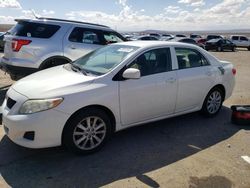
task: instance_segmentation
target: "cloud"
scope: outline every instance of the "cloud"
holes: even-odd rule
[[[188,4],[188,5],[192,6],[196,6],[196,7],[205,5],[205,4],[204,0],[179,0],[178,3]]]
[[[122,30],[129,30],[131,31],[148,29],[177,30],[204,30],[221,29],[244,28],[250,28],[250,23],[249,21],[250,17],[250,8],[249,6],[250,0],[223,0],[216,4],[208,6],[198,6],[193,10],[184,7],[174,6],[171,5],[164,8],[159,13],[154,15],[150,15],[146,14],[146,11],[136,10],[125,1],[120,0],[120,1],[116,3],[120,6],[120,12],[116,14],[108,14],[103,12],[95,11],[72,11],[66,14],[66,18],[96,23],[107,25],[115,29]],[[188,4],[188,6],[194,6],[200,3],[203,3],[203,1],[197,0],[181,0],[178,2]]]
[[[45,16],[50,16],[55,14],[55,11],[51,10],[47,10],[45,9],[43,10],[42,11],[42,15]]]
[[[127,0],[117,0],[116,2],[118,13],[108,13],[100,11],[70,11],[66,13],[63,18],[107,25],[114,29],[122,31],[133,31],[149,29],[170,30],[176,30],[180,31],[185,30],[206,30],[221,29],[250,28],[250,0],[220,0],[219,3],[211,4],[204,6],[194,6],[193,3],[204,2],[200,0],[179,0],[179,3],[183,3],[188,6],[182,6],[170,5],[162,8],[162,10],[155,14],[150,14],[148,10],[143,7],[136,9],[129,4]],[[21,9],[15,18],[34,18],[32,11]],[[43,9],[38,16],[51,17],[56,15],[54,10]],[[0,14],[0,23],[14,23],[14,18],[10,16],[4,16]],[[190,8],[191,5],[195,7]]]
[[[119,4],[123,6],[126,6],[127,0],[119,0],[118,3]]]
[[[0,0],[0,8],[14,8],[21,9],[22,8],[20,4],[17,0]]]
[[[179,6],[169,6],[165,8],[164,9],[165,13],[168,14],[176,14],[182,10]]]
[[[14,17],[10,16],[0,16],[0,24],[7,24],[5,23],[10,24],[14,24]]]

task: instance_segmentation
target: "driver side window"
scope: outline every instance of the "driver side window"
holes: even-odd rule
[[[163,48],[161,49],[151,50],[141,55],[131,64],[130,64],[129,68],[136,68],[140,70],[141,74],[141,76],[146,76],[165,72],[173,70],[172,69],[172,64],[170,50],[169,48]]]

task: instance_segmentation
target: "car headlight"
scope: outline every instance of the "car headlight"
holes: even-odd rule
[[[59,105],[63,100],[63,98],[57,98],[53,99],[45,99],[33,100],[29,100],[25,102],[24,103],[21,107],[19,111],[20,114],[30,114],[38,112],[47,110],[55,107]]]

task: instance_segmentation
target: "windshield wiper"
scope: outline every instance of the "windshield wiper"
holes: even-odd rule
[[[87,75],[87,71],[86,71],[76,64],[73,63],[72,62],[71,67],[73,71],[77,71],[83,73],[85,75]]]

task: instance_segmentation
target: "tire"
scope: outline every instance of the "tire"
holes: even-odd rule
[[[65,147],[69,150],[77,154],[87,154],[95,152],[101,149],[111,134],[111,123],[110,119],[107,114],[103,111],[98,109],[90,108],[78,113],[66,123],[63,133],[62,142]]]
[[[47,60],[46,60],[40,65],[39,69],[42,70],[56,66],[65,64],[70,62],[71,61],[61,58],[51,58]]]
[[[218,88],[214,88],[208,93],[203,103],[202,109],[201,111],[204,115],[208,117],[212,117],[216,115],[217,115],[220,110],[221,109],[224,98],[224,93]]]
[[[250,45],[248,48],[249,52],[250,50]]]
[[[14,81],[17,81],[22,78],[26,76],[24,75],[22,75],[10,74],[10,78]]]
[[[233,47],[232,48],[232,52],[235,52],[235,49],[237,48]]]

